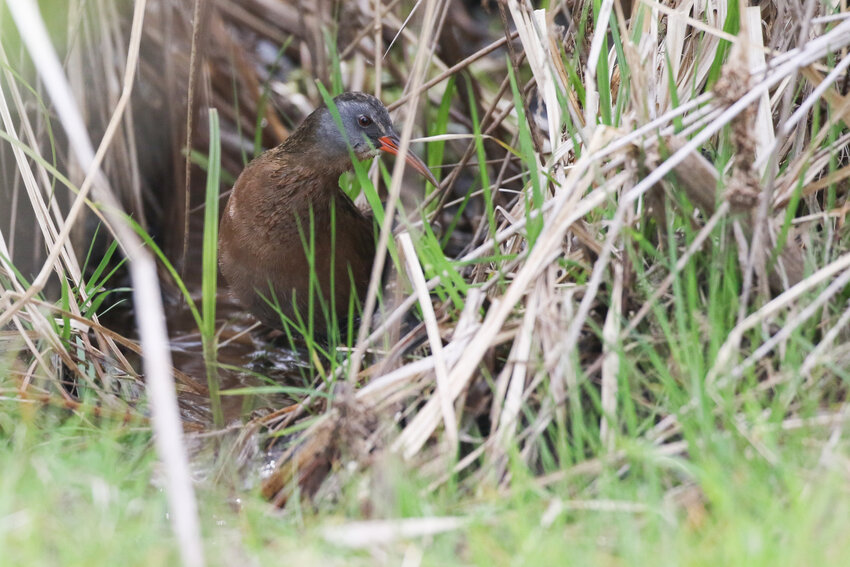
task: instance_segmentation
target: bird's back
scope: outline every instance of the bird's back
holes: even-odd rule
[[[237,180],[222,216],[219,242],[221,271],[239,301],[265,324],[277,328],[281,326],[281,317],[267,299],[279,306],[282,313],[289,318],[307,323],[310,318],[312,296],[312,317],[315,333],[321,335],[327,331],[331,312],[342,323],[349,315],[349,303],[354,297],[363,298],[369,281],[375,250],[372,220],[360,212],[338,186],[339,173],[316,171],[316,167],[306,167],[295,155],[280,147],[263,154],[248,165]]]

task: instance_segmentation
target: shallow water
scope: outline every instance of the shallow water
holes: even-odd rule
[[[222,398],[222,406],[226,424],[247,420],[257,411],[279,409],[295,402],[291,397],[281,394],[226,395],[228,390],[275,385],[287,386],[302,385],[304,381],[301,373],[305,366],[298,353],[268,340],[269,331],[259,328],[251,329],[255,321],[229,299],[225,293],[219,293],[217,327],[219,331],[218,346],[218,377]],[[195,392],[180,392],[179,398],[183,420],[205,427],[211,425],[212,419],[207,389],[207,369],[204,362],[202,340],[188,307],[170,313],[168,323],[172,358],[175,369],[190,377],[199,391]]]
[[[270,341],[270,331],[263,327],[255,327],[256,320],[243,309],[228,292],[227,285],[219,273],[216,301],[216,328],[218,332],[218,349],[217,353],[219,389],[223,394],[221,403],[227,425],[246,421],[258,412],[280,409],[295,402],[291,397],[281,394],[226,395],[227,390],[265,386],[302,386],[305,380],[301,372],[308,368],[297,351],[281,346],[278,341]],[[181,298],[173,298],[166,308],[167,324],[174,368],[190,378],[195,392],[184,391],[178,393],[183,420],[205,430],[213,423],[207,384],[207,369],[204,362],[201,336],[187,303]],[[184,279],[195,303],[200,308],[202,298],[200,294],[203,217],[200,211],[190,219],[190,241],[188,249],[195,257],[188,258]]]

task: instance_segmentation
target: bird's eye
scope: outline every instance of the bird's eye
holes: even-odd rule
[[[369,116],[365,115],[360,115],[358,118],[358,124],[362,127],[367,127],[371,125],[373,121],[372,120]]]

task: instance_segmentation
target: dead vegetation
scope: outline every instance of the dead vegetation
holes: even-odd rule
[[[426,194],[404,182],[398,165],[386,190],[388,209],[409,221],[382,227],[382,242],[394,238],[402,258],[396,301],[387,301],[376,318],[363,321],[356,344],[329,367],[315,368],[317,389],[336,394],[330,404],[315,395],[246,423],[244,439],[291,431],[275,472],[265,480],[262,493],[281,504],[297,485],[313,493],[330,471],[349,476],[341,461],[367,466],[385,452],[399,454],[437,486],[455,477],[470,488],[485,482],[508,490],[517,458],[538,476],[541,487],[608,468],[628,469],[622,438],[644,442],[656,456],[686,455],[680,418],[710,400],[736,416],[737,433],[753,439],[754,424],[742,409],[747,399],[773,394],[778,384],[820,384],[848,368],[846,289],[850,276],[846,229],[848,178],[850,27],[844,3],[767,1],[729,13],[731,3],[706,0],[620,2],[556,2],[547,10],[533,10],[529,2],[288,2],[269,0],[198,2],[168,0],[137,2],[135,15],[104,0],[69,4],[67,21],[80,21],[64,55],[64,67],[93,139],[103,138],[103,171],[114,194],[185,275],[192,268],[190,212],[202,204],[203,170],[186,167],[186,140],[203,155],[207,150],[207,107],[222,115],[222,170],[236,176],[256,146],[273,147],[321,100],[315,82],[375,93],[395,112],[404,136],[444,143],[439,191]],[[28,70],[27,56],[3,43],[3,198],[0,229],[0,345],[11,354],[16,396],[74,407],[79,388],[95,393],[102,411],[135,412],[138,399],[128,389],[152,371],[127,358],[141,347],[98,320],[99,275],[82,268],[96,219],[106,225],[94,254],[102,256],[112,238],[132,257],[119,215],[104,209],[107,182],[86,174],[70,145],[74,138],[42,109],[55,106]],[[813,410],[792,392],[773,420],[784,428],[843,425],[847,410],[832,385]],[[703,385],[674,407],[654,380],[662,375],[682,385],[696,377]],[[446,254],[421,246],[430,222]],[[204,378],[177,374],[183,389],[197,391]],[[11,72],[17,68],[36,86],[32,92]],[[433,132],[444,103],[446,131]],[[82,208],[91,185],[97,207]],[[420,325],[401,324],[416,312]],[[65,281],[73,291],[56,300]]]

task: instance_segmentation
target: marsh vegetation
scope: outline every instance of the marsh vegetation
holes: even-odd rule
[[[850,375],[850,239],[846,222],[850,189],[850,19],[845,0],[720,0],[410,1],[136,0],[41,1],[41,14],[3,3],[0,44],[0,550],[8,564],[201,564],[265,563],[402,564],[835,564],[848,554],[847,386]],[[256,326],[218,278],[215,244],[220,206],[246,162],[282,142],[310,111],[343,91],[369,91],[388,105],[404,143],[423,158],[440,183],[435,188],[391,160],[357,162],[340,187],[376,215],[377,260],[389,277],[374,280],[364,301],[367,314],[313,340],[313,320],[296,321],[275,333]]]

